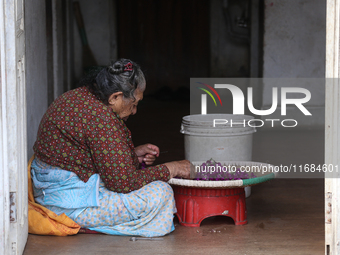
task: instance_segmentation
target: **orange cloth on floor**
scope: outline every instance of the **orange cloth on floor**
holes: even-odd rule
[[[33,192],[32,182],[31,177],[31,164],[34,158],[34,155],[30,160],[28,164],[28,213],[29,233],[33,234],[44,235],[49,235],[64,236],[77,234],[80,228],[80,226],[72,220],[66,215],[64,213],[58,216],[58,215],[43,206],[39,204],[35,203]]]

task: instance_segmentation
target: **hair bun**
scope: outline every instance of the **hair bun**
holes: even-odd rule
[[[124,66],[123,64],[119,62],[115,62],[113,65],[108,67],[108,69],[111,74],[115,74],[118,75],[124,72]]]

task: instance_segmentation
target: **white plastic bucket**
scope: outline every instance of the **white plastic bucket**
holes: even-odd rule
[[[212,158],[216,161],[251,161],[252,157],[252,142],[253,134],[257,130],[253,127],[248,125],[248,121],[253,119],[253,116],[243,115],[221,114],[207,114],[205,115],[192,115],[184,116],[182,120],[181,133],[184,134],[185,159],[192,161],[206,161]],[[250,187],[245,188],[247,198],[250,194]],[[250,125],[254,125],[252,122]]]

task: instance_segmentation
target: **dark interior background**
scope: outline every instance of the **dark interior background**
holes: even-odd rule
[[[168,94],[181,88],[188,87],[190,77],[209,77],[210,53],[210,31],[209,27],[210,9],[208,0],[187,0],[183,1],[179,0],[161,1],[154,0],[138,1],[117,1],[118,19],[118,57],[131,58],[143,67],[147,80],[147,93],[163,92]]]

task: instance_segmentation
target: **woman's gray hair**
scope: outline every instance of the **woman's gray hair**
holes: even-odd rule
[[[86,86],[90,88],[95,95],[105,104],[108,104],[108,100],[110,96],[114,93],[118,92],[122,92],[125,98],[134,98],[134,93],[136,89],[144,90],[146,85],[144,75],[139,65],[132,61],[128,59],[123,59],[123,58],[116,61],[110,65],[102,69],[94,78],[91,82],[87,82]]]

